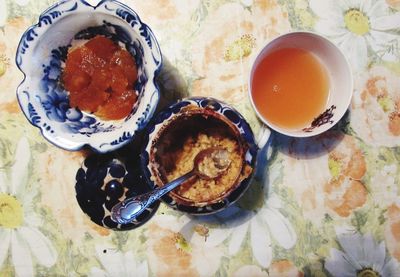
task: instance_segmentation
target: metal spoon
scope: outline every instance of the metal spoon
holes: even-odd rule
[[[218,147],[212,147],[201,151],[197,154],[194,160],[194,166],[192,170],[180,177],[170,182],[165,185],[147,193],[125,199],[125,200],[115,205],[111,210],[111,219],[120,224],[126,224],[131,222],[153,203],[167,193],[171,191],[190,178],[195,175],[203,179],[210,180],[218,177],[228,168],[231,163],[228,151]]]

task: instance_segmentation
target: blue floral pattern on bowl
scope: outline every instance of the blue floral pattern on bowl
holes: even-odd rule
[[[103,154],[93,154],[87,157],[80,168],[76,171],[76,183],[75,188],[77,201],[82,211],[88,215],[93,222],[103,227],[116,230],[127,230],[136,228],[147,222],[155,213],[159,206],[159,202],[154,203],[146,209],[143,213],[128,224],[119,224],[113,221],[110,216],[111,208],[118,203],[126,198],[146,193],[150,190],[149,186],[145,183],[143,175],[140,168],[139,148],[134,149],[130,143],[126,147],[114,152]],[[129,152],[129,156],[124,154]]]
[[[153,141],[157,137],[157,133],[164,127],[166,123],[181,111],[185,106],[194,105],[198,107],[211,109],[216,112],[225,117],[235,125],[241,136],[248,146],[247,152],[245,154],[245,162],[252,167],[254,173],[258,149],[255,142],[253,133],[249,125],[240,113],[230,106],[220,101],[213,98],[195,97],[191,97],[176,103],[159,113],[152,121],[146,129],[146,135],[143,142],[144,148],[141,157],[141,162],[143,169],[144,176],[152,189],[158,186],[153,182],[150,163],[150,151]],[[219,202],[200,207],[198,207],[177,203],[168,193],[161,198],[166,204],[175,209],[195,215],[206,215],[218,212],[226,208],[238,200],[248,188],[251,182],[253,174],[241,181],[241,183],[230,194]]]
[[[29,28],[22,37],[17,50],[16,64],[26,77],[17,89],[17,97],[21,108],[27,118],[32,124],[40,129],[45,138],[57,146],[69,150],[80,150],[85,144],[97,151],[102,153],[114,150],[128,143],[134,136],[136,131],[143,129],[152,116],[159,101],[159,91],[155,81],[162,65],[162,58],[160,49],[155,37],[149,27],[141,21],[137,14],[130,8],[116,1],[110,0],[103,0],[95,7],[84,1],[76,1],[69,0],[59,2],[42,13],[37,24]],[[82,112],[78,109],[70,107],[68,93],[60,81],[63,65],[66,59],[68,50],[74,43],[92,38],[98,34],[109,38],[121,45],[131,53],[136,61],[138,69],[138,80],[134,88],[138,93],[138,100],[127,117],[121,120],[103,120],[92,114]]]

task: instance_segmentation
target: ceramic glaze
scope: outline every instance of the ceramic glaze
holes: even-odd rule
[[[35,126],[41,129],[43,136],[56,146],[69,150],[78,150],[87,145],[99,152],[107,152],[123,146],[132,139],[137,131],[143,129],[151,117],[157,105],[159,98],[159,93],[155,80],[161,67],[162,61],[161,52],[155,37],[149,27],[141,21],[137,14],[130,8],[116,1],[101,1],[96,8],[84,1],[63,1],[49,8],[39,17],[39,23],[29,28],[22,37],[17,50],[16,61],[18,67],[25,74],[25,79],[18,88],[17,95],[21,108],[29,121]],[[123,47],[134,57],[138,68],[138,80],[134,86],[138,93],[138,100],[127,117],[120,120],[103,120],[91,114],[83,112],[69,105],[68,93],[60,82],[60,78],[69,48],[74,44],[91,39],[97,35],[101,35],[109,38]]]
[[[137,217],[128,223],[119,224],[111,220],[110,214],[112,207],[124,199],[148,192],[150,189],[147,185],[140,171],[136,170],[140,167],[139,162],[139,154],[131,150],[126,151],[132,154],[128,156],[120,156],[114,153],[102,154],[95,154],[86,158],[81,168],[79,168],[76,174],[76,181],[75,188],[77,201],[82,211],[88,215],[93,222],[103,227],[116,230],[125,230],[137,228],[149,220],[157,210],[159,205],[158,201],[150,205]]]
[[[183,100],[172,105],[161,112],[156,116],[152,122],[146,129],[146,133],[143,144],[144,148],[141,157],[144,176],[152,189],[157,187],[152,178],[149,153],[154,140],[157,139],[159,131],[176,115],[180,113],[183,108],[189,105],[193,105],[202,108],[207,108],[223,116],[233,124],[237,129],[241,137],[249,147],[244,155],[245,161],[253,170],[252,174],[240,182],[234,190],[222,199],[215,203],[199,207],[177,203],[169,194],[164,195],[161,199],[168,205],[173,208],[194,215],[203,215],[215,213],[226,208],[238,200],[247,189],[251,181],[255,168],[257,152],[257,147],[255,143],[253,133],[249,125],[239,112],[230,106],[222,102],[212,98],[193,97]]]

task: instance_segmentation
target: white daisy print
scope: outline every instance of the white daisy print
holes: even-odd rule
[[[210,218],[210,222],[205,218],[198,219],[183,215],[177,217],[170,215],[156,215],[149,223],[146,235],[148,238],[147,243],[147,253],[151,271],[157,276],[165,276],[166,273],[171,272],[175,276],[214,276],[218,269],[223,255],[223,250],[221,245],[226,239],[230,233],[227,231]]]
[[[107,276],[132,277],[148,277],[148,265],[146,261],[139,263],[136,261],[134,255],[132,251],[128,251],[124,253],[115,249],[111,246],[102,246],[98,245],[95,247],[96,251],[96,256],[99,260],[101,264],[102,268],[94,267],[91,270],[89,276],[97,277],[102,276],[106,277]]]
[[[252,253],[256,262],[263,268],[268,268],[271,264],[273,258],[272,253],[272,245],[273,241],[285,249],[291,249],[295,244],[297,240],[297,235],[289,220],[281,213],[282,204],[278,195],[274,193],[269,193],[269,189],[261,190],[262,186],[266,188],[276,180],[279,176],[279,170],[271,170],[269,175],[266,174],[266,164],[272,153],[270,147],[266,146],[267,141],[263,139],[259,139],[258,144],[262,150],[258,157],[265,156],[267,159],[259,159],[258,162],[260,170],[255,173],[256,175],[252,185],[254,188],[246,193],[252,201],[247,201],[243,198],[239,201],[239,205],[233,206],[222,212],[215,215],[214,216],[220,224],[225,224],[226,230],[223,231],[229,235],[228,250],[231,256],[238,254],[246,238],[246,235],[249,234]],[[260,138],[264,137],[261,134]]]
[[[360,76],[355,83],[355,92],[352,101],[352,107],[351,126],[360,138],[368,144],[375,146],[395,147],[400,145],[400,84],[398,74],[382,66],[374,66]]]
[[[382,59],[392,61],[398,59],[398,47],[399,40],[397,35],[392,33],[400,27],[400,13],[391,13],[390,9],[385,0],[374,1],[370,0],[310,0],[310,7],[319,18],[315,26],[316,31],[328,37],[340,47],[348,58],[354,70],[364,69],[368,63],[368,47]]]
[[[297,240],[297,236],[291,224],[288,219],[284,217],[280,211],[281,206],[281,201],[276,194],[271,194],[261,208],[257,211],[246,210],[235,206],[220,214],[216,215],[217,218],[221,216],[221,223],[228,219],[235,219],[228,224],[230,236],[229,243],[229,255],[236,255],[241,248],[246,237],[246,234],[249,233],[252,252],[255,259],[261,267],[268,268],[272,260],[272,239],[285,249],[291,249],[295,244]]]
[[[243,265],[232,274],[232,277],[249,277],[247,276],[256,277],[303,277],[304,275],[291,261],[282,259],[280,260],[275,260],[267,270],[256,265]]]
[[[375,203],[379,205],[390,203],[399,203],[400,205],[399,192],[398,185],[396,181],[396,175],[398,171],[398,166],[395,164],[388,164],[374,174],[371,178],[371,182],[370,191]]]
[[[33,207],[33,200],[36,194],[34,190],[30,190],[26,184],[28,183],[28,169],[31,158],[31,153],[27,139],[24,136],[18,143],[15,156],[15,161],[10,172],[0,171],[0,269],[9,253],[11,256],[11,262],[14,267],[16,276],[34,276],[33,265],[34,261],[43,266],[48,268],[54,265],[57,259],[57,253],[50,241],[38,228],[41,224],[39,217],[35,213]]]
[[[246,7],[251,7],[253,4],[253,0],[241,0],[241,3]]]
[[[337,230],[337,237],[342,250],[343,251],[333,248],[330,252],[330,257],[327,258],[325,262],[325,269],[330,272],[334,276],[340,277],[353,276],[367,276],[376,277],[380,276],[384,277],[391,276],[399,276],[400,272],[396,260],[387,255],[384,241],[377,243],[371,234],[363,235],[355,231],[342,233],[341,231]]]
[[[259,277],[269,277],[269,274],[261,269],[260,267],[253,265],[246,265],[241,267],[233,273],[232,277],[242,277],[246,276]]]
[[[30,1],[31,0],[14,0],[18,5],[22,6],[26,6]]]
[[[8,16],[8,12],[7,5],[5,0],[0,0],[0,28],[4,26],[7,20]]]

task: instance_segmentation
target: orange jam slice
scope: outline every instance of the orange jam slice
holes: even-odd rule
[[[106,120],[116,120],[124,118],[131,112],[132,108],[137,100],[137,95],[134,89],[134,85],[137,79],[137,67],[134,59],[130,53],[108,38],[101,36],[96,36],[83,45],[72,50],[68,54],[62,78],[65,88],[69,93],[70,106],[75,107],[86,112],[92,113]]]

